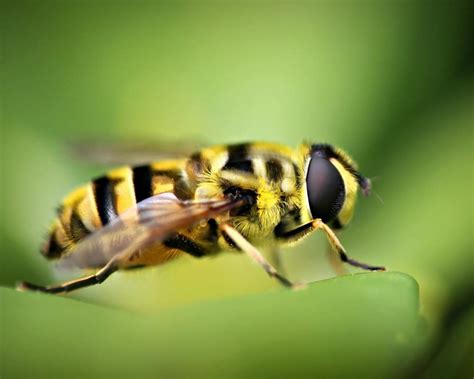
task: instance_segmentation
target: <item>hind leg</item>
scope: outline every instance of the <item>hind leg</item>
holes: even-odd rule
[[[17,287],[18,290],[23,291],[27,290],[34,291],[38,291],[42,292],[55,294],[60,293],[65,293],[82,288],[99,284],[103,282],[113,273],[118,269],[117,265],[115,260],[111,260],[101,269],[96,273],[92,275],[86,277],[71,281],[55,286],[49,286],[45,287],[26,282],[21,282]]]

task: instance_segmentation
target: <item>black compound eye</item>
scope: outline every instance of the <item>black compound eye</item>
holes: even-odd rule
[[[333,164],[327,159],[313,155],[309,165],[306,178],[308,202],[313,219],[320,218],[325,223],[333,220],[343,206],[345,195],[345,189],[343,180],[339,172]]]

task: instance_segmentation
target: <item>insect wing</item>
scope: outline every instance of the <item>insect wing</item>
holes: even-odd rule
[[[170,193],[164,193],[145,199],[122,214],[110,223],[99,230],[88,236],[74,247],[60,260],[60,267],[65,268],[75,267],[80,268],[101,267],[113,258],[120,259],[125,259],[135,252],[152,244],[163,241],[177,230],[188,227],[203,219],[214,217],[236,207],[241,206],[243,202],[227,199],[222,200],[186,201],[181,201],[174,195]]]
[[[201,149],[205,144],[196,138],[192,138],[187,141],[162,141],[158,143],[144,141],[132,140],[122,141],[118,140],[112,141],[99,141],[86,139],[78,141],[76,140],[69,143],[69,149],[75,158],[94,164],[119,166],[120,165],[137,165],[146,164],[150,162],[172,159],[180,159],[188,157],[192,153]]]

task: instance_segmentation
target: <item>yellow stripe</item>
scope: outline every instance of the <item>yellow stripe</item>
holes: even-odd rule
[[[220,178],[230,181],[233,184],[241,187],[245,189],[257,189],[260,184],[260,179],[252,174],[246,174],[241,172],[227,171],[222,171],[218,174]]]
[[[123,167],[111,171],[108,173],[108,177],[116,182],[114,187],[114,191],[116,203],[117,213],[121,214],[136,204],[132,176],[132,171],[130,167]]]
[[[182,159],[178,159],[176,160],[168,160],[156,162],[152,162],[150,165],[152,169],[157,171],[162,170],[180,170],[184,169],[186,162],[187,161]]]
[[[253,156],[254,155],[269,153],[278,155],[282,155],[286,157],[292,159],[294,152],[289,146],[274,143],[264,142],[256,142],[249,145],[249,150]]]
[[[171,160],[151,163],[152,171],[174,171],[179,173],[179,177],[187,179],[187,174],[185,170],[186,160],[179,159],[181,160]],[[165,175],[158,175],[154,174],[153,177],[153,191],[154,195],[167,192],[174,192],[175,186],[175,178],[170,177]]]
[[[77,206],[77,210],[83,222],[88,229],[92,231],[98,229],[102,227],[102,223],[99,216],[94,196],[93,188],[90,182],[85,189],[86,191],[85,197],[83,199]]]
[[[330,161],[337,169],[341,175],[343,179],[345,187],[345,198],[343,206],[339,213],[338,218],[342,225],[346,225],[352,218],[355,207],[356,199],[357,195],[358,183],[350,172],[346,170],[342,164],[335,158],[331,158]]]

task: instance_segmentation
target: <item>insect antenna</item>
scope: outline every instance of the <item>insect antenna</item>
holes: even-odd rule
[[[381,196],[371,187],[370,190],[375,196],[379,201],[383,206],[384,204],[384,202]],[[380,176],[376,176],[376,177],[369,178],[371,184],[372,183],[378,181],[382,178]]]

